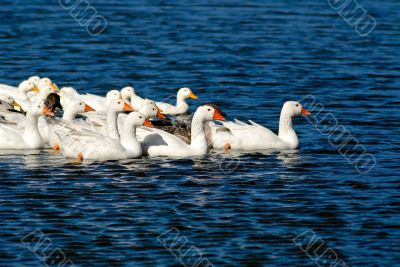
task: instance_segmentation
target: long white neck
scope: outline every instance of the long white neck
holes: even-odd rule
[[[118,113],[114,112],[116,111],[109,110],[107,113],[107,128],[109,137],[113,139],[119,140],[120,138],[118,131],[117,123]]]
[[[190,147],[195,151],[197,155],[205,155],[208,151],[208,146],[205,133],[204,126],[204,121],[200,116],[198,113],[195,113],[192,121],[191,130],[191,142]]]
[[[32,149],[39,148],[43,146],[43,142],[42,138],[38,129],[38,117],[34,116],[29,113],[26,116],[25,126],[24,135],[24,139],[27,145]]]
[[[72,108],[66,108],[64,111],[63,116],[62,118],[67,121],[71,121],[75,119],[77,114],[79,113],[77,112]]]
[[[176,105],[177,107],[182,106],[188,106],[187,101],[186,103],[186,98],[184,96],[180,96],[178,93],[177,97],[177,101]]]
[[[136,158],[141,156],[142,155],[142,151],[141,146],[137,139],[136,134],[136,127],[131,125],[129,122],[126,122],[123,127],[121,134],[121,144],[127,151],[130,155],[130,157],[132,157]]]
[[[279,129],[279,138],[281,139],[288,144],[293,149],[298,147],[299,141],[297,135],[294,130],[292,126],[292,116],[291,116],[284,111],[286,110],[282,110],[280,118]]]

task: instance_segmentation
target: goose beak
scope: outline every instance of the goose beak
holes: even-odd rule
[[[54,92],[58,92],[59,90],[58,86],[54,83],[52,83],[51,86]]]
[[[306,109],[303,107],[302,108],[301,113],[303,116],[307,116],[311,115],[311,112]]]
[[[54,113],[48,108],[50,107],[45,106],[43,110],[43,115],[50,116],[48,117],[53,117],[54,115]]]
[[[225,119],[219,112],[215,110],[213,116],[213,120],[225,121]]]
[[[34,91],[32,92],[39,93],[39,88],[37,86],[33,86],[35,87],[31,90]]]
[[[144,126],[152,128],[153,127],[154,127],[150,121],[146,119],[145,118],[144,125]]]
[[[134,111],[132,107],[128,103],[124,103],[124,112],[133,112]]]
[[[164,112],[162,110],[158,108],[157,115],[158,118],[165,119],[166,118],[162,113]]]
[[[86,104],[85,107],[85,112],[96,111],[95,109],[94,109],[90,106]]]
[[[194,99],[198,99],[198,97],[199,96],[195,95],[192,91],[189,96],[189,98]]]

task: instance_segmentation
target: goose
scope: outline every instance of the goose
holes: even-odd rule
[[[217,126],[214,124],[210,124],[211,130],[212,143],[213,147],[219,149],[223,148],[227,149],[244,150],[284,149],[294,149],[298,147],[299,143],[297,135],[292,126],[292,121],[294,117],[305,116],[311,115],[312,114],[298,102],[294,101],[285,102],[281,111],[279,126],[279,133],[277,135],[267,128],[252,121],[248,124],[237,120],[234,122],[222,122],[223,126]]]
[[[167,103],[160,102],[156,102],[156,105],[162,110],[163,114],[168,115],[179,115],[187,113],[189,108],[188,104],[186,103],[186,99],[190,98],[193,99],[198,99],[198,98],[191,90],[191,89],[185,87],[180,89],[177,94],[177,99],[176,104],[175,106]]]
[[[38,120],[41,115],[53,116],[54,114],[48,111],[48,109],[43,103],[40,105],[33,105],[28,109],[24,123],[24,128],[21,129],[18,125],[0,124],[0,149],[5,150],[34,149],[43,148],[44,144],[38,128]]]
[[[141,146],[136,137],[136,128],[143,125],[148,127],[152,127],[151,123],[147,120],[143,114],[136,112],[132,112],[126,117],[123,128],[121,132],[121,139],[119,140],[104,136],[98,133],[89,130],[79,131],[63,123],[58,131],[56,132],[61,142],[63,148],[63,153],[66,158],[75,158],[79,161],[88,160],[104,161],[111,160],[120,160],[124,159],[137,158],[142,156],[142,151]]]
[[[112,100],[118,99],[122,99],[121,93],[117,90],[110,90],[106,95],[106,97],[99,96],[92,94],[90,94],[80,95],[80,99],[93,108],[98,111],[105,112],[106,112],[109,105]]]
[[[179,138],[169,133],[162,130],[153,128],[144,130],[138,129],[137,134],[138,138],[141,143],[144,154],[153,157],[162,156],[179,157],[205,156],[208,152],[208,146],[204,129],[204,124],[209,121],[216,120],[225,121],[224,117],[213,107],[209,105],[203,105],[198,108],[194,114],[191,126],[191,144],[187,144]]]

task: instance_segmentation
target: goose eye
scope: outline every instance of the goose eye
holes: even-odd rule
[[[118,102],[118,104],[121,104],[121,102]]]
[[[296,107],[299,107],[299,104],[296,104]]]
[[[154,107],[152,110],[155,111]]]
[[[144,117],[141,116],[138,118],[142,119]]]
[[[211,109],[208,109],[209,112],[211,112]]]

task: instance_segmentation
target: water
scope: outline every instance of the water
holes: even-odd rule
[[[33,231],[40,231],[52,241],[50,252],[59,247],[76,266],[177,266],[181,264],[156,237],[174,227],[215,266],[317,266],[291,239],[310,229],[349,266],[397,266],[400,261],[399,237],[399,143],[400,31],[398,21],[400,5],[397,1],[359,2],[377,21],[377,29],[367,37],[362,38],[324,1],[179,1],[88,1],[109,22],[106,31],[97,37],[91,37],[56,1],[6,0],[0,3],[0,83],[15,84],[33,74],[51,77],[60,86],[72,86],[83,92],[103,94],[110,89],[133,84],[139,94],[159,100],[171,99],[179,87],[189,86],[201,99],[190,102],[193,110],[196,105],[210,101],[219,102],[229,118],[252,119],[277,131],[280,107],[287,100],[298,100],[311,93],[325,108],[324,114],[330,111],[377,160],[376,167],[367,174],[359,174],[312,124],[303,118],[295,119],[295,127],[300,137],[300,148],[295,151],[239,154],[213,152],[209,157],[179,160],[165,159],[143,159],[93,164],[76,165],[52,151],[4,152],[0,155],[0,241],[0,266],[39,266],[47,254],[37,248],[38,259],[20,239]],[[228,158],[234,158],[235,171],[231,167]]]

